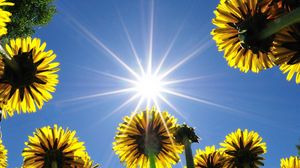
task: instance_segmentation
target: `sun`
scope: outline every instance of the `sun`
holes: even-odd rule
[[[136,83],[134,87],[135,87],[136,91],[141,97],[149,102],[152,100],[156,101],[157,99],[164,89],[163,86],[163,80],[158,77],[158,75],[147,73],[139,78]]]

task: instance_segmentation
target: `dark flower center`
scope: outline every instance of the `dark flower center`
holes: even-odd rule
[[[236,144],[235,146],[236,150],[228,150],[224,152],[229,155],[234,157],[234,163],[237,168],[243,168],[246,166],[250,166],[250,168],[255,168],[256,166],[256,164],[262,164],[262,165],[264,164],[259,161],[263,159],[258,155],[264,153],[263,148],[259,146],[253,147],[254,143],[252,140],[246,144],[243,143],[243,135],[240,139],[240,146],[239,148]]]
[[[64,164],[64,158],[65,160],[63,152],[58,149],[51,149],[47,151],[46,152],[44,159],[45,168],[51,168],[53,163],[56,163],[57,164],[57,168],[63,168]]]
[[[18,69],[17,71],[10,67],[7,62],[8,61],[4,60],[5,65],[4,70],[4,74],[3,78],[5,83],[8,83],[13,86],[11,87],[20,88],[25,87],[33,83],[37,72],[37,66],[34,64],[33,59],[32,50],[28,52],[22,52],[21,49],[20,49],[17,56],[12,57],[12,61],[15,62],[18,67]]]
[[[12,88],[9,94],[9,100],[18,88],[19,89],[20,95],[20,99],[23,100],[24,96],[24,91],[26,87],[30,95],[32,95],[31,90],[28,88],[31,87],[37,91],[38,92],[39,92],[37,88],[31,84],[35,82],[41,84],[46,84],[46,82],[36,76],[37,73],[40,73],[49,70],[45,70],[37,71],[37,67],[44,61],[44,58],[35,63],[34,64],[33,57],[33,49],[28,52],[22,52],[21,49],[17,52],[19,53],[13,57],[12,58],[11,62],[15,63],[18,69],[14,69],[9,65],[8,60],[3,60],[5,65],[4,66],[4,73],[2,77],[1,79],[0,77],[0,83],[4,83],[9,84],[13,87]]]
[[[257,54],[260,52],[266,53],[270,51],[270,48],[272,44],[274,36],[273,35],[265,39],[259,39],[259,35],[260,31],[264,29],[266,26],[267,21],[268,23],[267,15],[264,14],[260,12],[256,12],[253,16],[249,12],[248,16],[245,17],[245,19],[238,23],[230,26],[234,26],[238,31],[239,32],[238,36],[241,42],[241,45],[243,48],[251,50],[253,53]]]
[[[217,156],[218,158],[217,154],[218,156],[217,152],[212,152],[214,153],[209,154],[207,158],[207,162],[205,166],[208,168],[221,168],[225,167],[223,166],[223,162],[219,157],[220,161],[217,162],[214,160],[218,159]]]
[[[147,156],[151,153],[157,155],[162,149],[162,139],[163,139],[167,137],[161,136],[159,131],[160,125],[159,125],[154,128],[152,123],[151,121],[148,125],[148,127],[146,130],[137,125],[138,130],[140,131],[141,135],[137,135],[134,137],[132,137],[136,140],[136,144],[138,144],[138,150],[141,154],[142,153]]]

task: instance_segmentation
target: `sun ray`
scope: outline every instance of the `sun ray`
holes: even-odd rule
[[[132,92],[136,90],[135,88],[131,87],[129,88],[121,89],[107,92],[99,93],[85,96],[75,97],[77,98],[66,99],[62,101],[57,102],[60,103],[75,102],[78,101],[83,100],[90,99],[98,97],[108,96],[111,95],[115,95],[125,93]]]
[[[137,104],[135,108],[135,109],[130,116],[131,116],[129,121],[128,124],[129,126],[131,124],[133,117],[132,116],[136,115],[139,111],[139,109],[141,106],[144,100],[144,99],[142,96],[141,98]],[[125,133],[127,130],[127,126],[125,129]]]
[[[186,56],[180,61],[169,69],[164,73],[159,76],[159,78],[163,79],[164,78],[174,71],[188,61],[195,56],[199,54],[209,47],[213,44],[211,40],[208,40],[210,41],[204,43],[204,44],[197,48],[197,49]]]
[[[85,70],[96,73],[102,75],[110,77],[116,79],[124,81],[132,84],[136,84],[136,81],[129,78],[128,78],[121,76],[116,75],[109,73],[100,71],[90,68],[84,66],[80,66],[76,64],[75,64],[71,66],[75,66],[84,70]]]
[[[102,42],[101,42],[99,38],[98,38],[93,34],[85,27],[74,18],[71,18],[73,24],[85,35],[87,35],[83,37],[88,37],[91,41],[96,42],[94,43],[98,45],[97,46],[103,49],[111,56],[121,65],[134,76],[134,77],[139,78],[139,75],[131,68],[117,55]]]
[[[152,108],[150,107],[151,103],[151,99],[149,98],[146,100],[147,102],[146,108]]]
[[[237,112],[241,113],[241,111],[235,109],[227,106],[222,105],[206,100],[198,98],[197,98],[187,95],[174,91],[172,91],[168,89],[164,89],[163,91],[162,89],[162,92],[170,94],[176,96],[190,100],[194,101],[208,105],[220,108],[226,110]]]
[[[184,26],[184,24],[186,20],[185,18],[183,22],[177,30],[174,37],[173,38],[167,49],[163,55],[161,61],[160,61],[154,74],[157,75],[160,71],[160,70],[169,54],[173,48],[174,45],[178,38],[178,37],[180,34]]]
[[[162,101],[163,99],[163,103],[164,102],[172,109],[180,116],[185,120],[187,120],[187,119],[174,105],[163,96],[160,94],[158,96]]]
[[[126,37],[129,43],[131,51],[133,54],[140,69],[142,75],[145,75],[145,71],[143,67],[140,59],[134,46],[130,35],[126,25],[125,24],[123,20],[122,15],[121,15],[119,10],[117,10],[118,12],[119,18],[123,29],[126,35]]]
[[[124,81],[132,84],[135,84],[138,83],[134,80],[124,77],[116,75],[110,73],[102,72],[98,72],[101,74],[112,78]]]
[[[171,135],[170,137],[170,132],[167,125],[166,124],[163,117],[161,112],[159,108],[158,111],[160,111],[159,115],[160,115],[162,122],[165,128],[171,143],[174,149],[175,149],[175,144],[173,139]],[[182,167],[184,167],[182,162],[179,160],[180,163]],[[157,100],[153,100],[156,105],[158,106],[157,102],[155,101]]]
[[[138,111],[144,101],[144,99],[145,98],[141,97],[134,110],[134,112]]]
[[[105,167],[112,167],[110,165],[114,157],[116,157],[116,155],[115,155],[113,150],[111,150],[111,154],[110,154],[108,159],[103,163],[104,164],[100,166],[103,167],[101,166]],[[108,146],[112,144],[111,143],[110,141]]]
[[[118,107],[107,115],[103,117],[101,121],[103,121],[107,119],[116,113],[129,104],[139,97],[140,97],[140,94],[138,93],[134,95],[123,103]]]
[[[161,109],[159,105],[159,103],[158,103],[156,98],[152,98],[152,100],[155,106],[158,111],[161,111]]]
[[[165,86],[166,85],[178,84],[187,82],[192,81],[203,79],[205,79],[208,77],[204,76],[200,76],[198,77],[194,77],[181,79],[166,81],[165,81],[161,84]]]
[[[152,70],[152,65],[153,43],[154,33],[153,35],[154,29],[154,0],[150,0],[150,22],[149,39],[149,45],[148,52],[149,56],[148,54],[149,59],[148,62],[147,73],[151,74]]]

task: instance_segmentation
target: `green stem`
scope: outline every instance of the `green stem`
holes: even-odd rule
[[[192,151],[191,147],[191,143],[189,139],[185,137],[183,140],[185,149],[186,162],[187,168],[194,168],[194,163]]]
[[[51,168],[58,168],[57,162],[56,161],[52,161],[51,166]]]
[[[155,159],[155,154],[151,153],[149,155],[150,164],[150,168],[156,168]]]
[[[300,7],[298,7],[290,12],[278,18],[273,21],[268,23],[265,29],[262,30],[259,35],[259,38],[262,39],[268,38],[270,36],[276,33],[282,29],[291,25],[295,23],[300,22]]]

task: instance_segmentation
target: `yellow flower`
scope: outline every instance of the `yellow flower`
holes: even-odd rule
[[[0,138],[0,168],[6,168],[7,166],[7,151],[2,143],[2,141]]]
[[[140,112],[139,114],[135,114],[131,116],[127,116],[123,118],[124,122],[119,125],[117,134],[115,137],[115,141],[113,144],[113,148],[117,155],[119,155],[121,162],[125,162],[127,168],[132,168],[143,167],[148,167],[150,163],[149,159],[151,154],[155,155],[156,167],[170,168],[171,164],[175,164],[180,160],[179,155],[183,150],[183,146],[178,144],[174,142],[173,138],[173,134],[177,125],[176,122],[177,120],[166,111],[162,112],[157,111],[154,107],[153,109]]]
[[[0,8],[0,37],[6,34],[7,34],[6,23],[10,22],[12,20],[10,19],[11,13]],[[13,6],[14,4],[15,3],[7,2],[5,1],[7,0],[0,0],[0,7],[3,6]]]
[[[46,43],[41,44],[41,40],[36,38],[32,39],[30,37],[26,38],[19,38],[11,40],[8,46],[8,43],[5,48],[8,54],[11,58],[11,62],[15,63],[18,69],[17,70],[11,67],[6,59],[0,59],[0,66],[3,71],[0,77],[0,96],[7,106],[14,111],[21,112],[36,112],[36,105],[40,110],[45,102],[49,101],[53,96],[49,93],[55,91],[55,87],[58,82],[58,78],[57,71],[59,71],[58,67],[59,63],[53,61],[56,57],[52,50],[44,51],[46,47]],[[8,113],[11,117],[14,113]]]
[[[233,132],[226,136],[226,138],[224,142],[220,144],[223,148],[221,149],[226,155],[225,163],[225,167],[243,167],[246,165],[251,167],[252,168],[257,168],[262,165],[264,165],[262,161],[264,159],[261,155],[265,153],[266,153],[266,143],[263,143],[261,138],[257,132],[251,131],[249,132],[246,128],[243,132],[240,128],[235,132]]]
[[[280,68],[283,72],[288,74],[286,79],[289,81],[292,79],[295,74],[296,78],[296,83],[299,84],[300,82],[300,29],[300,24],[299,24],[288,27],[276,34],[274,41],[274,47],[272,48],[273,56],[274,54],[274,59],[276,64],[280,65]]]
[[[91,159],[87,152],[85,152],[83,156],[78,158],[77,157],[77,161],[81,162],[79,163],[84,163],[83,168],[95,168],[99,167],[99,164],[93,165],[93,160],[91,160]]]
[[[204,149],[206,150],[200,150],[200,149],[196,151],[196,154],[194,158],[195,168],[223,168],[224,157],[222,152],[218,150],[215,149],[215,146],[211,146],[210,148],[209,146]]]
[[[300,158],[296,156],[291,156],[290,158],[282,159],[281,160],[280,167],[283,168],[300,168]]]
[[[36,168],[51,167],[51,165],[56,164],[57,167],[66,167],[70,168],[81,167],[86,164],[82,158],[86,157],[85,148],[83,142],[79,142],[77,137],[75,136],[76,132],[68,129],[64,130],[56,125],[55,124],[53,129],[49,126],[42,127],[44,128],[37,129],[33,136],[29,136],[29,141],[24,143],[26,146],[23,151],[22,156],[24,157],[23,168]]]
[[[269,6],[272,0],[221,0],[215,12],[216,17],[212,20],[213,24],[217,26],[217,28],[213,29],[211,33],[218,46],[219,51],[224,51],[224,56],[230,67],[239,68],[243,72],[251,71],[257,73],[262,70],[273,67],[274,65],[269,56],[270,52],[270,47],[272,46],[273,36],[262,40],[257,37],[261,30],[265,27],[267,22],[274,19],[275,15],[271,8]]]

